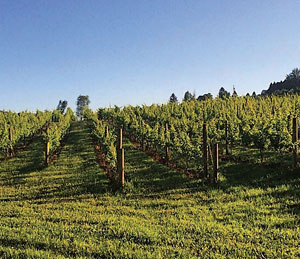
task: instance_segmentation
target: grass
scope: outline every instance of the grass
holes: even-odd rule
[[[53,164],[45,169],[42,164],[43,144],[39,138],[14,158],[0,163],[0,257],[6,258],[198,258],[300,258],[300,172],[292,172],[283,164],[278,166],[228,162],[222,165],[221,181],[217,187],[208,187],[200,180],[192,180],[157,163],[125,140],[126,178],[126,186],[124,190],[115,192],[111,188],[104,171],[98,167],[89,131],[83,123],[74,123],[66,144]]]

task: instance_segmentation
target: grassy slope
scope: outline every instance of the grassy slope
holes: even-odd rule
[[[67,142],[55,164],[45,169],[41,166],[43,145],[39,139],[13,159],[0,163],[0,257],[34,257],[39,258],[92,257],[147,258],[188,257],[227,258],[250,257],[265,258],[290,258],[300,256],[300,234],[299,221],[300,207],[299,177],[291,176],[291,172],[285,172],[278,167],[273,169],[256,166],[227,164],[222,170],[225,176],[218,188],[206,187],[198,180],[191,180],[156,163],[145,154],[137,150],[128,142],[124,145],[126,150],[126,172],[127,186],[123,192],[113,193],[103,171],[98,167],[88,130],[82,124],[78,123],[73,126]]]

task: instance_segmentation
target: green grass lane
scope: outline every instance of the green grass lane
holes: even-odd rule
[[[92,220],[92,227],[98,220],[94,218],[97,214],[96,196],[106,192],[108,181],[104,172],[100,170],[95,160],[95,155],[88,129],[79,123],[73,125],[67,142],[57,160],[47,168],[43,168],[43,153],[44,145],[40,139],[35,140],[25,151],[19,153],[15,158],[1,162],[0,185],[0,256],[5,257],[30,257],[43,258],[72,257],[82,252],[80,247],[89,235],[89,230],[85,231],[90,219]]]
[[[145,154],[135,149],[128,141],[125,145],[126,152],[125,156],[127,175],[127,196],[131,203],[136,203],[136,208],[151,218],[144,223],[148,225],[149,238],[162,245],[158,249],[164,257],[227,258],[243,258],[247,257],[264,258],[296,258],[300,256],[299,228],[300,218],[300,178],[297,172],[287,171],[285,167],[279,166],[262,166],[258,164],[239,164],[229,163],[223,164],[221,181],[218,187],[207,187],[199,180],[187,179],[185,175],[171,171],[162,165],[156,163]]]
[[[218,187],[207,187],[199,180],[192,180],[183,175],[157,163],[144,153],[138,150],[128,141],[124,141],[125,154],[126,186],[122,191],[112,191],[104,172],[100,169],[95,160],[95,155],[89,131],[84,123],[74,123],[66,144],[54,164],[44,169],[40,163],[42,149],[38,139],[16,158],[0,163],[0,256],[10,258],[173,258],[295,258],[300,257],[299,203],[300,205],[299,177],[275,168],[262,167],[244,164],[238,165],[228,163],[222,167],[222,180]]]

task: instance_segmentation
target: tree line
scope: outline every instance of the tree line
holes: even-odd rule
[[[247,97],[252,96],[252,97],[263,96],[274,95],[299,94],[300,92],[300,68],[295,68],[288,74],[287,74],[285,79],[279,82],[272,82],[267,90],[263,90],[258,96],[254,90],[251,96],[248,92],[246,95]],[[203,101],[213,99],[212,93],[207,93],[203,95],[196,96],[195,91],[193,94],[188,91],[186,91],[183,97],[182,101],[194,101],[192,100]],[[223,87],[220,87],[219,91],[217,96],[222,99],[227,98],[231,96],[236,98],[238,95],[234,87],[233,88],[233,92],[232,94]],[[173,93],[172,93],[169,99],[169,103],[179,103],[178,97]]]
[[[211,93],[207,93],[203,95],[199,95],[197,98],[195,92],[193,94],[188,91],[186,91],[183,97],[182,101],[187,102],[196,100],[199,101],[203,101],[213,99],[213,97]],[[223,99],[228,98],[231,96],[233,97],[237,97],[238,95],[234,87],[233,88],[233,92],[232,94],[223,87],[221,87],[218,93],[218,97]],[[169,99],[169,102],[172,103],[179,103],[179,101],[177,97],[174,93],[172,93]],[[256,93],[254,91],[251,96],[256,97]],[[246,96],[250,96],[249,92]]]
[[[280,95],[289,94],[300,93],[300,69],[298,68],[294,68],[291,73],[287,74],[285,80],[283,80],[279,82],[275,82],[271,83],[268,89],[262,91],[262,95]]]

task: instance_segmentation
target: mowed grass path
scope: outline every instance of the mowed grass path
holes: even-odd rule
[[[74,123],[67,142],[57,160],[46,169],[42,164],[43,142],[38,138],[26,149],[10,160],[1,162],[0,169],[0,257],[8,258],[159,258],[300,258],[300,236],[299,219],[300,209],[299,176],[289,176],[292,172],[285,172],[281,169],[268,169],[255,166],[227,164],[222,170],[229,181],[224,178],[218,187],[207,187],[199,180],[192,180],[155,162],[145,154],[135,149],[129,142],[125,140],[126,176],[126,188],[122,191],[112,191],[104,171],[96,163],[94,149],[89,131],[84,123]]]

